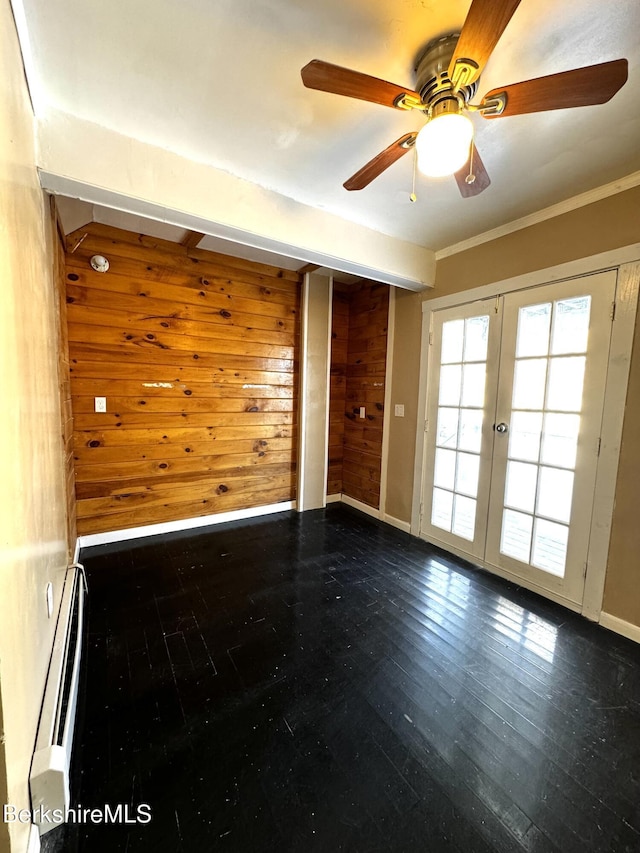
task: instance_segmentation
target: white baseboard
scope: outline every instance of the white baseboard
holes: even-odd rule
[[[185,519],[101,533],[83,535],[79,537],[79,543],[81,548],[124,541],[173,532],[187,530],[239,520],[252,518],[291,510],[296,508],[296,501],[287,501],[279,503]]]
[[[385,514],[382,520],[400,530],[407,533],[411,534],[411,527],[410,522],[403,521],[392,516],[388,514]]]
[[[27,846],[26,853],[40,853],[41,847],[39,830],[35,824],[31,824],[29,834]]]
[[[326,497],[326,504],[328,504],[336,502],[340,502],[342,500],[342,496],[341,492],[336,494],[328,495]]]
[[[634,624],[626,621],[607,613],[601,612],[599,621],[602,626],[615,632],[633,641],[640,643],[640,626]]]
[[[377,519],[380,519],[380,514],[379,509],[372,507],[346,495],[342,494],[341,501],[347,505]]]

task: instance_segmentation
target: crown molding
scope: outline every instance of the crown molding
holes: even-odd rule
[[[640,170],[625,177],[577,195],[528,215],[439,250],[435,252],[436,263],[445,258],[542,222],[640,185]]]

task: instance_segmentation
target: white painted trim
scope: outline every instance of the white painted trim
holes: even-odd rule
[[[76,540],[74,551],[73,561],[72,565],[76,565],[79,561],[80,549],[81,545],[80,541],[80,537],[77,537]]]
[[[298,437],[297,493],[298,497],[297,511],[302,512],[304,508],[305,480],[306,468],[305,461],[307,426],[307,412],[306,397],[307,375],[308,329],[308,309],[310,282],[310,273],[305,273],[300,294],[301,305],[300,307],[301,323],[300,354],[299,361],[299,403],[298,420],[299,424]]]
[[[603,627],[613,631],[635,642],[640,643],[640,626],[635,625],[605,612],[601,612],[599,622]]]
[[[594,489],[594,498],[582,611],[587,618],[597,621],[600,615],[603,599],[609,548],[626,401],[640,285],[640,263],[622,265],[619,269],[616,292],[616,315],[612,325],[601,432],[601,444]]]
[[[355,499],[343,494],[341,500],[345,504],[362,512],[376,519],[380,519],[380,511],[361,502]]]
[[[136,527],[113,531],[80,536],[79,541],[81,548],[118,542],[215,525],[233,521],[254,518],[288,511],[296,508],[296,501],[284,501],[284,502],[191,518]]]
[[[393,353],[395,334],[395,290],[390,287],[389,294],[385,373],[385,385],[383,419],[383,429],[381,455],[381,472],[379,506],[380,518],[384,517],[386,502],[390,432],[391,404],[391,380],[393,368]]]
[[[450,256],[531,226],[590,204],[632,188],[640,184],[640,170],[620,179],[585,192],[540,210],[437,251],[435,255],[437,261]]]
[[[335,493],[337,494],[327,495],[326,498],[326,504],[334,503],[343,501],[342,500],[342,494],[340,493]]]
[[[410,523],[399,519],[387,514],[380,518],[386,523],[406,533],[411,534],[411,527]]]
[[[423,314],[519,290],[616,268],[624,264],[640,261],[640,242],[630,245],[594,255],[506,279],[469,290],[461,291],[437,298],[423,301],[422,306]]]
[[[40,834],[38,828],[35,824],[31,824],[30,827],[26,850],[26,853],[39,853],[41,849]]]

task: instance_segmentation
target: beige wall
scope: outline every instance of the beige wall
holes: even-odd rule
[[[0,150],[0,283],[3,310],[0,315],[0,353],[5,405],[0,425],[0,469],[3,475],[0,496],[0,678],[8,801],[20,808],[29,807],[27,779],[51,646],[55,619],[47,619],[45,591],[48,580],[54,583],[56,609],[59,604],[66,557],[66,529],[58,382],[58,352],[52,243],[47,201],[38,186],[33,147],[33,121],[9,1],[0,0],[0,113],[3,117]],[[12,850],[26,850],[28,824],[10,824]]]
[[[6,778],[6,758],[4,741],[0,737],[0,807],[8,801]],[[9,829],[6,823],[0,821],[0,853],[9,853],[10,847]],[[4,731],[2,715],[2,708],[0,702],[0,732]]]
[[[422,309],[422,294],[397,289],[395,296],[395,316],[391,384],[391,415],[389,419],[389,438],[385,513],[402,521],[410,521],[412,496],[417,415]],[[404,404],[404,417],[395,417],[395,404]]]
[[[638,510],[640,505],[640,312],[637,319],[628,389],[615,500],[615,508],[612,527],[603,608],[605,612],[636,625],[640,625],[640,525],[638,521]]]
[[[433,298],[494,282],[635,243],[640,241],[640,186],[537,224],[443,259],[437,262],[435,288],[426,293],[426,298]]]
[[[391,417],[386,512],[402,521],[410,521],[416,432],[422,301],[465,290],[624,246],[640,242],[640,186],[443,259],[437,262],[435,288],[420,294],[397,291],[395,339],[392,381],[392,405],[404,402],[406,419]],[[637,523],[637,508],[640,504],[640,369],[640,331],[637,326],[624,428],[604,604],[604,611],[640,626],[640,527]]]

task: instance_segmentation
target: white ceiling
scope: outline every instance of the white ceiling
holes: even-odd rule
[[[31,86],[39,103],[225,171],[303,203],[430,249],[441,249],[640,170],[640,3],[636,0],[570,0],[522,0],[480,80],[479,94],[500,85],[621,57],[629,59],[629,83],[606,105],[487,121],[475,115],[477,144],[493,184],[477,198],[461,199],[454,179],[419,180],[417,204],[410,204],[412,161],[409,154],[362,192],[347,193],[341,182],[400,135],[421,125],[418,116],[303,88],[299,71],[311,58],[319,58],[412,87],[412,61],[420,46],[435,37],[461,28],[470,0],[155,0],[23,0],[32,58],[28,66]]]

